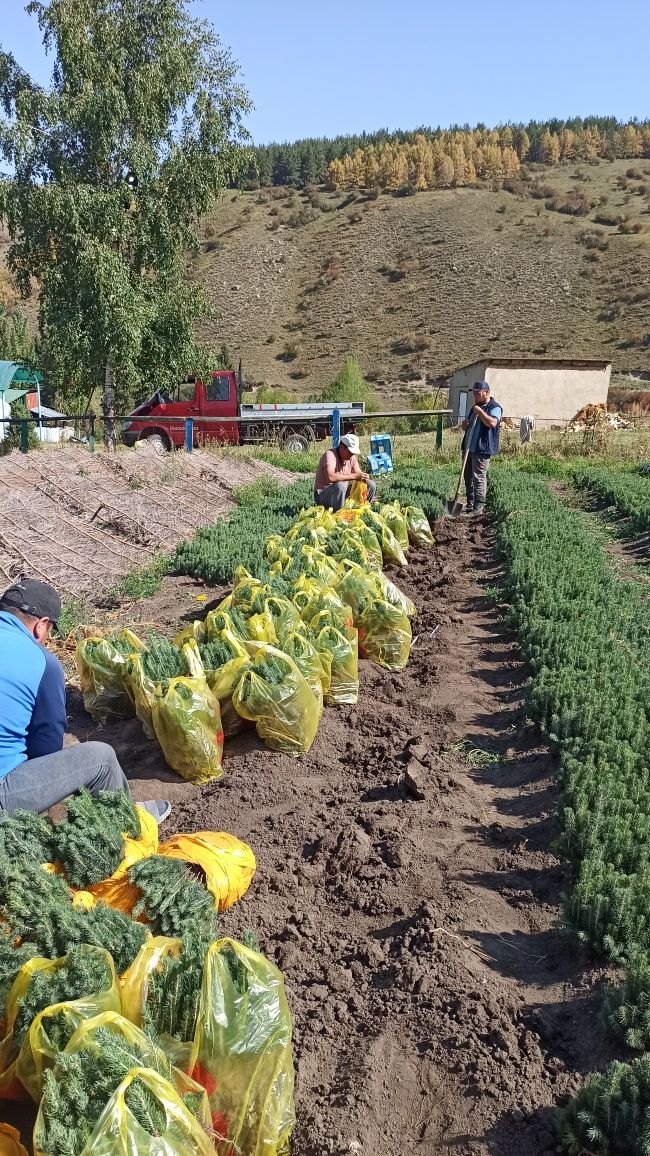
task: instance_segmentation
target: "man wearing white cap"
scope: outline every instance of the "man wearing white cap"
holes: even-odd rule
[[[354,434],[345,434],[340,440],[338,448],[328,450],[322,455],[316,471],[314,498],[314,503],[335,511],[342,509],[353,481],[366,481],[368,488],[368,500],[373,501],[376,490],[376,483],[370,479],[368,474],[361,470],[356,456],[360,450],[360,444],[358,436]]]

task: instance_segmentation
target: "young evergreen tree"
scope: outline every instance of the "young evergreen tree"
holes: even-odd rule
[[[0,152],[13,170],[0,189],[0,208],[12,238],[7,260],[22,293],[29,297],[34,280],[39,284],[38,318],[43,366],[60,395],[101,386],[109,444],[114,438],[113,413],[128,402],[142,377],[159,386],[175,382],[189,368],[206,368],[210,358],[195,344],[194,323],[206,310],[205,299],[186,279],[184,260],[187,249],[196,246],[195,223],[221,188],[231,183],[247,163],[241,120],[250,104],[237,79],[237,68],[210,26],[191,17],[188,0],[33,0],[28,10],[37,17],[46,50],[55,57],[51,83],[45,90],[27,75],[9,52],[0,53],[0,103],[6,114],[0,122]]]

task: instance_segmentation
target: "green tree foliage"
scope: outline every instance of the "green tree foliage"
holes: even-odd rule
[[[650,1056],[644,1056],[628,1064],[615,1062],[604,1072],[593,1077],[560,1115],[559,1122],[561,1137],[567,1152],[574,1156],[588,1153],[592,1156],[650,1156],[650,1136],[648,1130],[648,1121],[650,1117]]]
[[[37,363],[37,357],[34,343],[28,331],[26,316],[21,312],[17,310],[10,314],[0,312],[0,359],[16,361],[25,365],[30,368],[35,368]]]
[[[133,960],[148,935],[145,927],[115,909],[99,904],[88,910],[73,907],[69,888],[61,877],[45,872],[40,863],[21,858],[13,861],[0,857],[0,921],[13,938],[31,943],[34,948],[32,954],[54,959],[66,955],[73,945],[85,943],[102,947],[109,946],[118,974],[122,974]]]
[[[47,91],[35,84],[7,50],[0,54],[0,103],[6,115],[0,122],[0,151],[13,169],[13,178],[2,183],[0,206],[12,238],[7,260],[22,293],[28,297],[34,278],[40,286],[38,313],[43,368],[61,396],[103,386],[103,405],[108,424],[116,406],[126,406],[142,377],[156,386],[171,385],[189,369],[208,369],[209,357],[195,345],[194,323],[205,312],[206,301],[185,276],[184,254],[196,244],[195,223],[221,188],[235,181],[246,160],[241,119],[250,106],[233,62],[210,26],[191,17],[187,0],[58,0],[50,5],[34,0],[27,8],[38,20],[46,49],[53,54],[53,75]]]
[[[358,362],[354,357],[348,357],[335,379],[324,389],[318,400],[330,402],[339,402],[346,401],[364,403],[367,411],[371,412],[378,409],[378,400],[372,388],[365,378]]]
[[[11,1059],[15,1058],[34,1018],[41,1012],[55,1004],[71,1001],[108,990],[113,980],[110,964],[103,950],[93,950],[83,946],[76,946],[71,949],[60,966],[53,970],[44,970],[35,972],[23,997],[19,1000],[12,1032]],[[69,1017],[49,1017],[47,1030],[50,1041],[57,1050],[63,1050],[76,1026]]]
[[[137,812],[127,792],[123,791],[102,792],[94,799],[87,790],[83,789],[67,803],[67,821],[56,825],[53,832],[54,858],[60,862],[71,885],[83,889],[111,876],[121,862],[124,852],[124,834],[136,839],[140,834],[140,824]]]
[[[216,917],[214,899],[204,886],[192,874],[183,861],[162,856],[149,857],[135,864],[128,872],[129,880],[140,890],[140,897],[133,910],[134,917],[144,916],[155,935],[180,936],[191,933],[198,937],[212,937],[216,932]]]

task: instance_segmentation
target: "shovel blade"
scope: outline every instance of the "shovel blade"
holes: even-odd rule
[[[448,500],[445,504],[443,514],[447,517],[458,518],[463,511],[464,506],[462,501]]]

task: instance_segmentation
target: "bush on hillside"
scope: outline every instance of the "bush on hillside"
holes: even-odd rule
[[[364,403],[366,410],[372,412],[379,409],[379,399],[364,376],[358,361],[352,357],[348,357],[336,378],[325,388],[320,396],[312,399],[316,401],[339,402],[347,401],[360,403]]]

